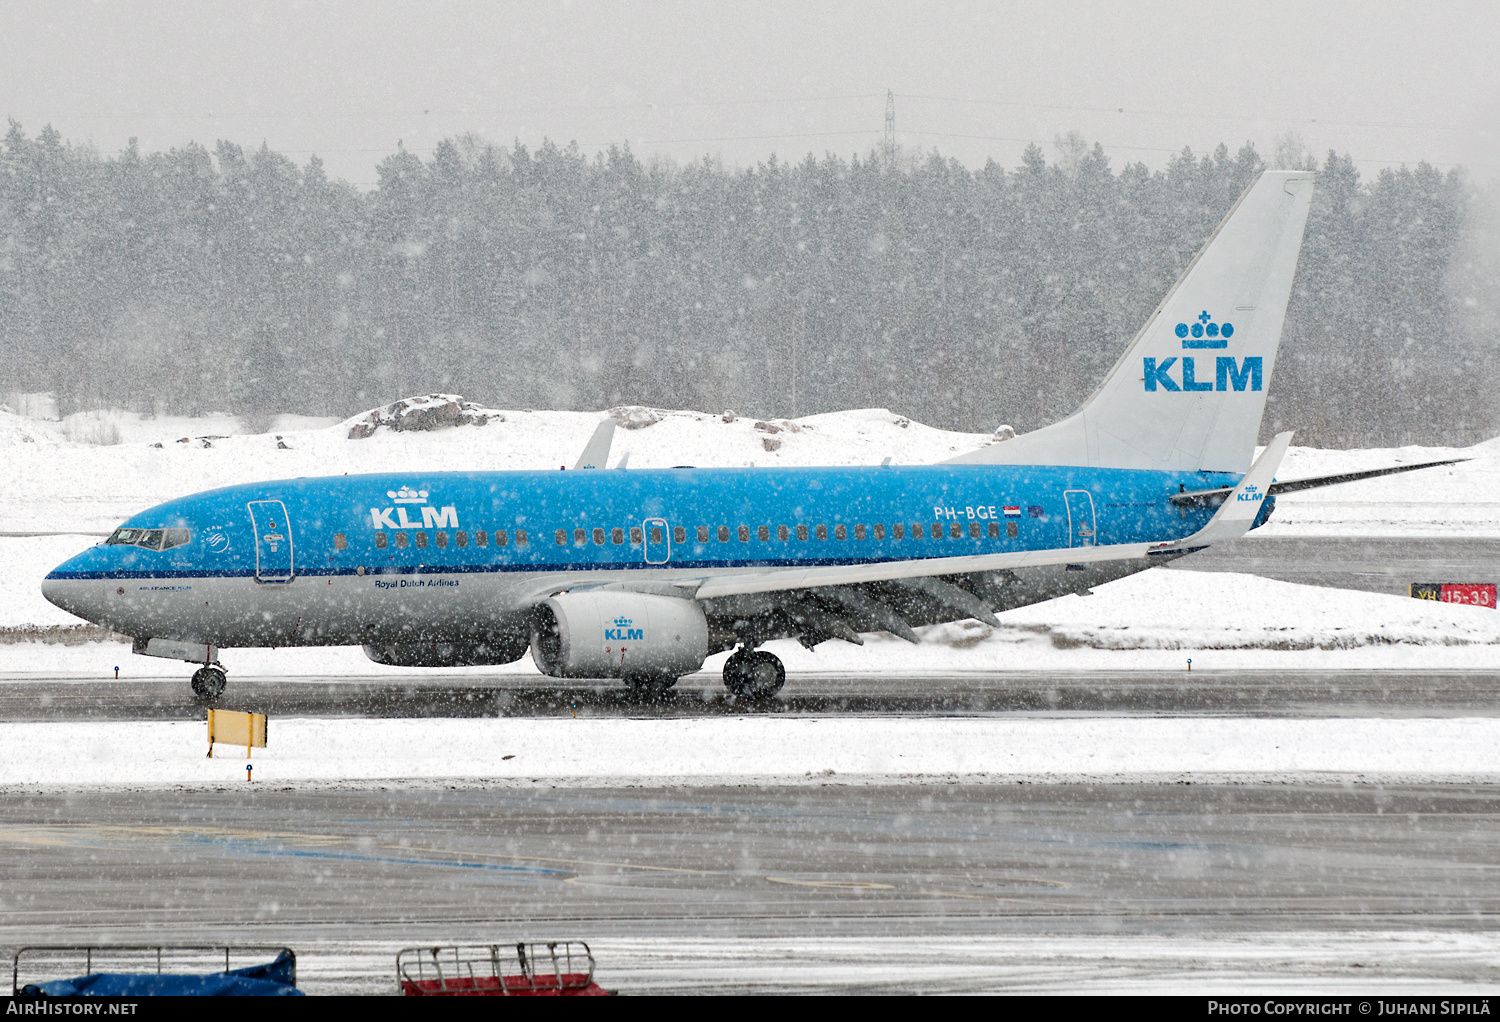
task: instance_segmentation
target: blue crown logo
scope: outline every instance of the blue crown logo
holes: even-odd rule
[[[626,627],[633,623],[631,619],[623,617],[617,617],[613,623],[618,627]]]
[[[1180,323],[1175,326],[1175,334],[1182,339],[1182,348],[1187,349],[1214,349],[1227,347],[1227,340],[1235,333],[1232,323],[1215,324],[1206,309],[1197,317],[1197,321],[1191,324]]]

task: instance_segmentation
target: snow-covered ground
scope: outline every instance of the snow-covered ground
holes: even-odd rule
[[[238,482],[349,472],[547,468],[574,463],[604,412],[486,410],[488,422],[425,432],[396,432],[383,428],[360,440],[348,436],[364,415],[330,426],[326,420],[281,416],[272,432],[246,435],[234,417],[148,419],[129,413],[81,413],[64,422],[42,421],[0,411],[0,442],[11,476],[7,498],[0,505],[0,532],[106,532],[132,513],[175,496]],[[616,432],[612,463],[628,454],[633,467],[878,464],[886,456],[901,464],[932,463],[995,441],[993,437],[934,429],[879,408],[767,421],[699,412],[632,408],[630,426]],[[1500,444],[1500,438],[1465,449],[1409,447],[1344,452],[1292,447],[1279,475],[1290,478],[1449,458],[1470,458],[1466,464],[1284,496],[1269,528],[1278,532],[1500,535]],[[113,425],[121,442],[108,445],[81,441],[100,432],[89,425]]]
[[[1500,718],[1290,719],[1014,716],[977,718],[763,716],[633,719],[584,715],[575,718],[389,719],[276,719],[266,748],[253,754],[256,784],[416,783],[581,784],[773,783],[778,784],[979,782],[1316,781],[1493,783],[1500,779]],[[218,745],[215,758],[206,758],[206,726],[201,722],[0,722],[0,789],[121,786],[217,787],[246,783],[244,749]]]

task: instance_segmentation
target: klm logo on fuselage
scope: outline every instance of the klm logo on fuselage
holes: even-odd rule
[[[631,619],[620,617],[614,620],[615,627],[605,629],[604,637],[606,640],[621,641],[643,640],[643,629],[627,627],[633,623]]]
[[[384,508],[371,508],[372,527],[376,529],[458,529],[459,523],[456,506],[437,508],[426,506],[429,490],[416,490],[404,485],[399,491],[387,491],[387,495],[395,506]],[[421,521],[412,521],[408,515],[408,506],[421,505]]]
[[[1200,374],[1207,375],[1207,365],[1200,366],[1194,356],[1183,355],[1175,377],[1171,374],[1180,359],[1175,356],[1160,360],[1148,357],[1143,359],[1144,391],[1189,392],[1220,391],[1263,391],[1263,358],[1257,355],[1237,360],[1231,356],[1215,356],[1212,378],[1200,378]],[[1235,332],[1232,323],[1216,324],[1205,309],[1193,324],[1180,323],[1175,326],[1176,336],[1181,339],[1183,349],[1224,349]]]

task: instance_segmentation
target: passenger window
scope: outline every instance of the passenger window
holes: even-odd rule
[[[820,541],[826,541],[828,537],[827,526],[822,524],[820,524],[815,527],[816,538]]]
[[[396,532],[396,547],[399,549],[405,549],[408,545],[408,535],[404,532]]]
[[[1016,538],[1018,535],[1018,523],[1014,522],[1006,522],[1006,533],[1009,538]]]
[[[925,533],[924,526],[920,523],[914,523],[912,529],[912,537],[915,539],[921,539],[925,537]]]
[[[808,530],[807,526],[803,524],[796,525],[796,533],[798,541],[808,541]]]
[[[770,531],[768,526],[763,525],[758,527],[757,532],[757,537],[760,542],[767,542],[770,538]]]
[[[455,542],[457,547],[462,548],[466,547],[468,543],[468,534],[464,531],[458,531],[455,535]]]
[[[719,542],[728,542],[730,537],[730,529],[726,526],[721,526],[717,528]]]
[[[673,527],[673,542],[679,544],[686,543],[686,531],[685,527]]]
[[[651,527],[651,542],[654,544],[658,544],[663,542],[663,532],[661,528],[657,527]]]
[[[517,529],[519,530],[515,530],[515,543],[519,546],[525,546],[528,542],[528,537],[526,531]]]
[[[778,540],[784,542],[788,540],[790,535],[788,527],[784,525],[779,525],[777,528],[777,536]]]
[[[892,538],[896,540],[900,540],[904,539],[904,523],[894,523],[892,533]]]
[[[420,532],[415,533],[415,544],[417,548],[425,549],[428,545],[428,537],[427,533],[418,531]]]
[[[962,527],[960,523],[955,522],[950,525],[950,536],[953,538],[961,538],[962,534]]]
[[[697,529],[697,543],[708,543],[710,539],[710,528],[706,526],[699,526]]]
[[[842,524],[835,525],[835,539],[840,541],[847,540],[847,533],[846,526]]]
[[[976,539],[981,538],[981,527],[979,522],[971,522],[969,528],[970,537]]]
[[[440,531],[435,534],[436,547],[445,548],[448,544],[448,535],[445,531]]]
[[[615,544],[623,544],[624,540],[624,529],[617,527],[612,529],[611,534],[611,542]]]
[[[990,538],[999,538],[1000,532],[998,522],[991,521],[988,525],[988,534]]]
[[[378,549],[386,549],[388,542],[387,534],[384,532],[377,532],[375,538],[375,544]]]
[[[555,534],[556,544],[562,546],[567,546],[567,533],[565,529],[558,529]]]
[[[574,543],[579,546],[585,545],[587,541],[587,533],[585,529],[579,528],[574,530]]]
[[[857,524],[855,527],[855,540],[862,540],[866,539],[866,526],[862,524]]]
[[[478,547],[486,547],[488,540],[487,531],[480,530],[475,532],[475,542]],[[504,532],[501,531],[496,534],[496,540],[498,545],[504,545]]]
[[[740,542],[748,542],[750,534],[748,525],[740,525],[737,529],[737,535]]]
[[[347,548],[347,539],[345,534],[339,533],[334,534],[334,546],[336,550],[343,550]]]
[[[639,527],[632,527],[630,530],[630,540],[632,544],[640,545],[643,540],[643,530]],[[653,530],[658,538],[653,542],[660,542],[660,529]]]
[[[879,540],[885,540],[885,529],[884,524],[878,523],[873,526],[874,539]]]
[[[606,534],[604,528],[593,528],[593,541],[595,545],[604,545],[606,541]]]

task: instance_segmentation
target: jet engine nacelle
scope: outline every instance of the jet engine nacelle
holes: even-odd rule
[[[540,604],[535,610],[531,639],[532,655],[539,669],[548,676],[578,678],[676,678],[700,669],[708,653],[708,627],[701,605],[690,599],[613,591],[563,593]]]
[[[527,648],[528,636],[518,635],[478,642],[407,642],[370,644],[363,647],[366,656],[375,663],[405,667],[439,667],[484,666],[509,664],[524,657]]]

